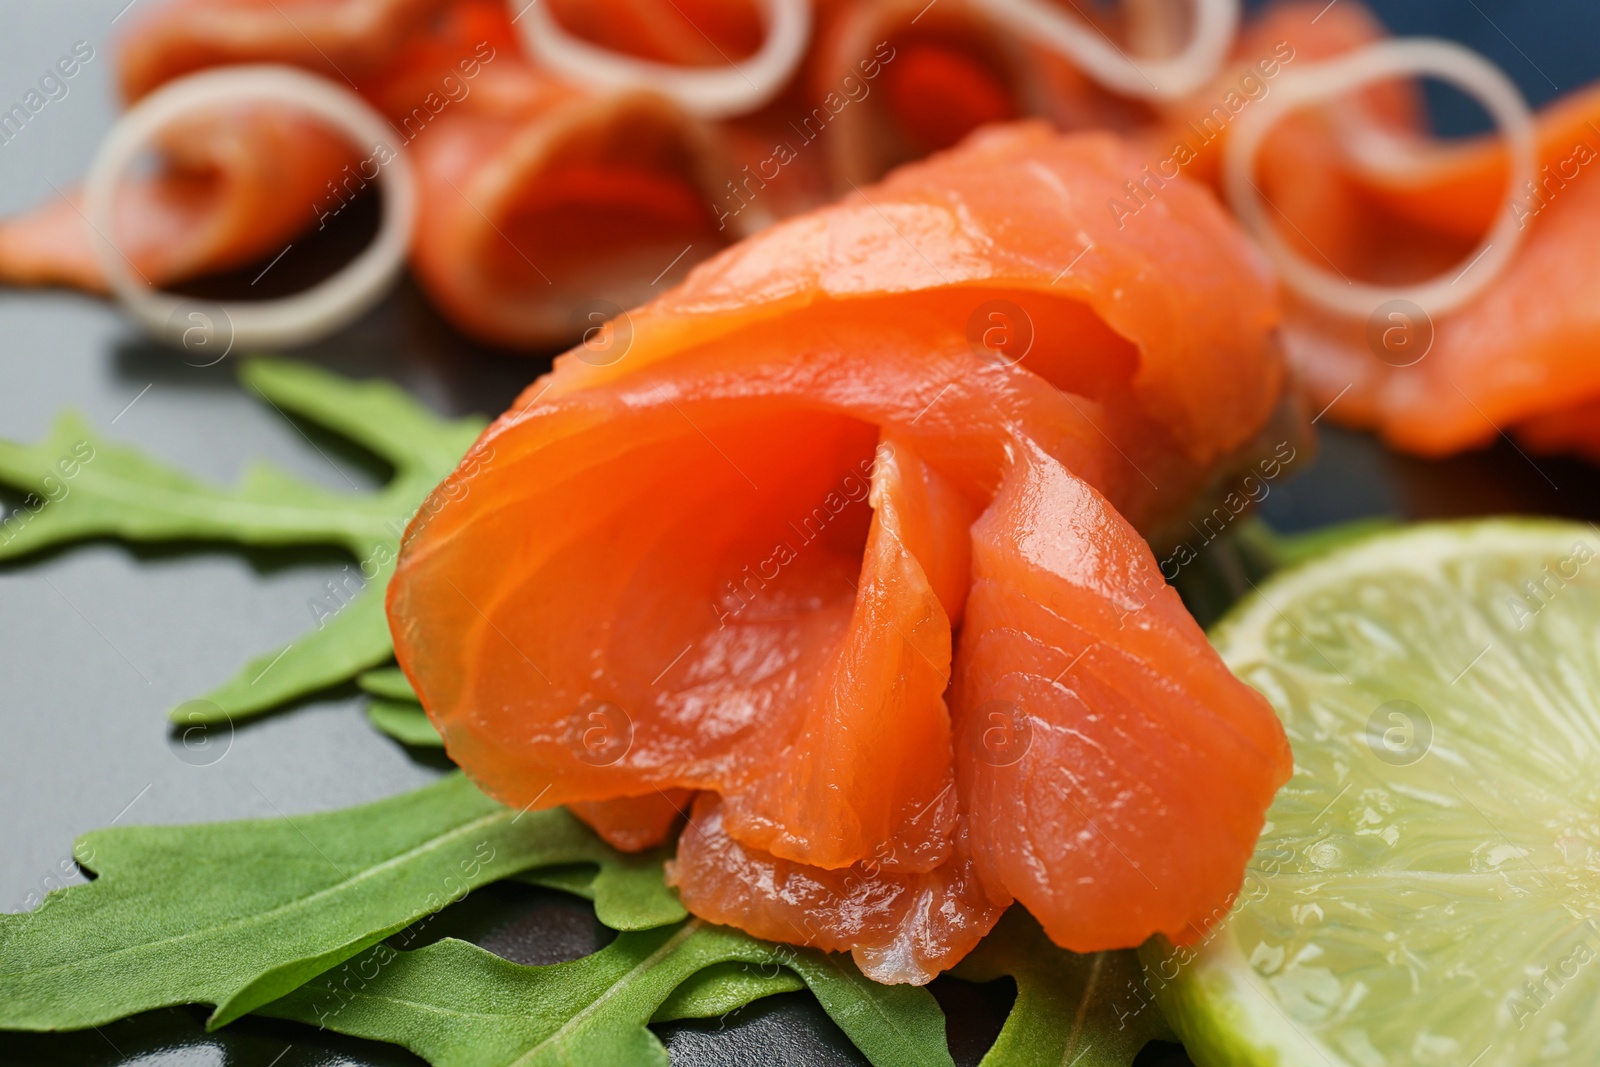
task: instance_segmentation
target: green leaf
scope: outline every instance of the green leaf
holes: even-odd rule
[[[343,683],[362,670],[394,656],[382,591],[393,571],[392,564],[381,567],[367,589],[355,596],[341,612],[323,620],[323,625],[289,645],[251,660],[229,681],[205,694],[202,699],[173,709],[170,718],[186,723],[229,722],[261,714],[306,695]]]
[[[418,698],[403,672],[397,667],[386,667],[367,671],[357,677],[357,684],[367,693],[394,701],[416,703]]]
[[[370,700],[366,712],[368,718],[379,730],[408,746],[443,748],[443,739],[438,733],[420,704],[375,698]]]
[[[182,706],[185,723],[232,720],[261,713],[346,680],[393,657],[382,601],[403,527],[429,491],[454,469],[485,424],[482,419],[442,420],[394,385],[384,382],[355,383],[310,366],[256,358],[240,365],[241,381],[282,414],[311,420],[370,450],[393,467],[394,475],[382,489],[368,493],[331,491],[264,464],[251,465],[238,487],[216,487],[132,449],[102,440],[81,416],[63,414],[45,441],[29,446],[0,439],[0,482],[26,492],[24,506],[0,524],[0,559],[16,558],[49,547],[95,537],[111,537],[140,542],[224,541],[243,545],[330,546],[346,550],[359,565],[345,589],[314,612],[319,627],[291,644],[252,660],[232,679],[204,697],[216,707]]]
[[[598,869],[589,863],[543,867],[516,875],[515,880],[537,886],[566,892],[591,901],[596,897],[595,883]]]
[[[981,1067],[1052,1067],[1070,1063],[1078,1067],[1127,1067],[1150,1040],[1177,1040],[1143,987],[1143,975],[1135,949],[1080,955],[1056,947],[1021,905],[1012,907],[980,945],[952,973],[957,977],[981,983],[1010,975],[1018,986],[1015,1004],[994,1045],[982,1060]]]
[[[814,990],[825,1009],[875,1065],[950,1065],[942,1013],[926,989],[880,986],[855,973],[847,958],[765,944],[735,930],[691,920],[681,926],[621,934],[607,948],[578,960],[539,968],[515,965],[463,941],[445,940],[411,953],[380,945],[352,964],[356,980],[321,977],[260,1012],[405,1046],[438,1067],[536,1067],[540,1065],[668,1065],[665,1049],[647,1027],[683,984],[707,968],[730,962],[793,970]],[[706,1005],[713,995],[702,989],[679,1003]]]
[[[663,863],[673,855],[669,847],[639,853],[611,852],[604,863],[581,863],[558,866],[544,866],[523,872],[516,879],[530,884],[569,892],[594,902],[597,916],[606,926],[618,930],[638,930],[655,928],[682,920],[687,914],[673,889],[666,885],[662,877]]]
[[[945,1037],[945,1018],[936,1000],[927,989],[908,985],[883,985],[863,976],[847,955],[777,946],[774,955],[798,974],[810,988],[826,1011],[873,1064],[882,1064],[954,1067]]]
[[[641,915],[632,886],[650,862],[660,883],[660,857],[621,856],[565,811],[519,812],[490,801],[458,774],[432,785],[375,803],[323,814],[187,826],[114,828],[90,832],[77,841],[75,856],[100,874],[94,882],[51,893],[33,913],[0,916],[0,1029],[79,1029],[162,1006],[190,1003],[216,1004],[210,1026],[219,1026],[283,994],[480,885],[538,865],[588,863],[616,875],[595,880],[598,914]],[[683,918],[682,907],[662,908],[658,899],[654,916],[668,922]],[[625,887],[616,901],[607,896],[613,884]]]
[[[761,966],[739,961],[729,961],[706,967],[682,982],[654,1013],[651,1022],[667,1022],[686,1019],[710,1018],[725,1015],[764,997],[804,989],[806,984],[793,972],[774,964]]]

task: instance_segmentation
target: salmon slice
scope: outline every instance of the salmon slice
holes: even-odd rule
[[[405,43],[361,88],[401,131],[418,170],[420,207],[410,264],[429,295],[458,328],[489,343],[521,348],[569,342],[593,324],[587,314],[596,306],[607,309],[595,323],[653,293],[766,218],[761,212],[721,225],[713,207],[733,169],[719,134],[659,97],[643,93],[593,95],[556,82],[525,60],[507,5],[490,0],[456,2]]]
[[[1027,51],[976,6],[961,2],[928,6],[913,0],[845,5],[823,25],[810,71],[806,106],[794,118],[802,137],[826,139],[835,189],[877,180],[894,167],[952,146],[981,125],[1043,112],[1040,75]]]
[[[684,906],[697,916],[771,940],[850,952],[864,974],[884,984],[923,984],[964,957],[996,923],[1010,901],[993,901],[985,892],[968,857],[970,835],[963,826],[954,831],[951,860],[927,873],[889,873],[874,859],[840,871],[795,864],[742,844],[728,833],[720,800],[709,792],[697,799],[689,824],[680,837],[676,857],[666,865],[668,883],[677,887]]]
[[[725,0],[551,0],[551,11],[567,32],[607,49],[654,62],[687,67],[719,67],[742,61],[757,52],[765,35],[760,8],[754,3]]]
[[[712,205],[731,169],[713,132],[657,96],[642,93],[593,98],[562,92],[529,78],[521,107],[500,98],[479,108],[471,100],[411,143],[422,195],[410,263],[434,302],[461,330],[491,343],[522,348],[568,341],[627,306],[633,306],[742,234],[757,214],[722,226]],[[587,317],[591,303],[604,309],[597,318]]]
[[[430,19],[451,5],[454,0],[169,0],[158,8],[138,13],[119,45],[119,80],[125,101],[135,101],[167,81],[204,69],[231,64],[273,62],[289,64],[319,73],[341,84],[357,83],[385,64],[406,39],[425,30]]]
[[[1600,321],[1590,296],[1600,282],[1600,251],[1584,236],[1600,224],[1600,186],[1587,182],[1582,161],[1600,159],[1600,139],[1590,126],[1600,119],[1600,90],[1588,90],[1548,108],[1539,118],[1541,188],[1516,201],[1527,218],[1523,242],[1499,279],[1480,298],[1431,322],[1432,344],[1425,357],[1410,366],[1393,366],[1377,357],[1368,338],[1368,324],[1291,302],[1287,338],[1315,395],[1324,403],[1349,390],[1329,414],[1350,425],[1374,428],[1393,446],[1427,455],[1442,455],[1487,444],[1503,431],[1600,396],[1600,369],[1589,355],[1600,342]],[[1497,144],[1481,143],[1439,154],[1422,177],[1404,187],[1366,175],[1362,179],[1384,211],[1366,214],[1360,225],[1370,229],[1395,216],[1426,231],[1443,250],[1428,267],[1446,271],[1463,250],[1462,236],[1503,206],[1505,159]],[[1382,254],[1375,236],[1373,256]]]
[[[268,62],[298,64],[354,86],[387,116],[416,164],[421,189],[411,263],[427,292],[460,329],[490,343],[526,348],[569,342],[599,320],[679,279],[691,266],[770,218],[765,208],[727,219],[714,207],[734,171],[719,134],[658,97],[641,93],[596,97],[556,83],[525,61],[506,5],[495,0],[347,0],[331,5],[186,0],[153,13],[127,37],[123,55],[124,88],[132,98],[173,77],[225,63]],[[265,106],[197,120],[167,142],[163,166],[150,178],[130,182],[118,216],[129,220],[124,246],[130,260],[154,286],[182,280],[272,255],[310,226],[324,224],[328,206],[368,184],[352,175],[358,154],[337,137]],[[0,223],[0,278],[20,284],[67,284],[104,290],[88,232],[75,223],[76,205],[57,201],[30,215]]]
[[[640,796],[618,797],[605,800],[574,803],[568,809],[609,844],[622,851],[635,852],[654,847],[666,841],[688,812],[693,799],[692,791],[681,789],[670,789]],[[591,729],[607,729],[603,718],[595,721]]]
[[[151,173],[129,176],[117,193],[116,228],[110,236],[129,263],[150,285],[159,286],[245,265],[278,252],[298,234],[318,223],[318,208],[330,199],[326,186],[360,158],[348,139],[312,118],[271,106],[245,106],[205,113],[172,125],[158,140],[161,165]],[[92,292],[105,292],[108,284],[95,252],[93,233],[83,214],[80,192],[57,193],[32,211],[0,221],[0,281],[15,285],[66,285]]]
[[[943,699],[952,651],[950,616],[934,586],[936,579],[948,597],[964,597],[968,569],[960,543],[971,520],[958,492],[904,444],[884,440],[872,465],[870,499],[873,510],[848,626],[818,687],[806,697],[795,734],[772,759],[785,773],[757,777],[746,790],[728,795],[723,815],[734,838],[773,855],[825,868],[842,868],[878,852],[890,869],[930,870],[945,859],[956,802],[951,789],[949,718]]]
[[[241,266],[276,254],[301,233],[324,224],[334,185],[353,172],[369,148],[358,149],[342,134],[297,111],[262,104],[186,116],[156,139],[157,167],[128,177],[118,195],[116,242],[129,263],[150,285],[158,287]],[[118,69],[123,98],[131,104],[171,79],[218,65],[247,62],[291,63],[324,74],[341,84],[369,73],[444,5],[447,0],[323,0],[273,3],[268,0],[176,0],[137,16],[119,44]],[[94,253],[93,236],[82,216],[78,192],[51,198],[31,212],[0,221],[0,281],[18,285],[63,285],[105,293],[107,283]]]
[[[1236,890],[1272,797],[1292,772],[1289,745],[1262,697],[1243,686],[1212,653],[1201,630],[1163,579],[1146,544],[1101,495],[1031,443],[1022,443],[998,495],[972,529],[972,585],[954,679],[956,763],[976,868],[985,886],[1001,887],[1029,908],[1057,944],[1081,953],[1137,944],[1155,929],[1183,943],[1226,913],[1216,908]],[[1226,789],[1198,768],[1250,769]],[[1165,814],[1199,810],[1207,815],[1175,834]]]
[[[1376,321],[1329,311],[1289,292],[1285,299],[1285,341],[1317,408],[1327,407],[1328,419],[1378,432],[1392,447],[1434,457],[1483,446],[1523,425],[1542,448],[1586,449],[1571,417],[1554,415],[1600,399],[1600,365],[1588,356],[1600,342],[1600,322],[1591,297],[1600,281],[1600,253],[1586,236],[1600,223],[1600,189],[1589,182],[1590,162],[1600,157],[1600,89],[1581,90],[1543,109],[1537,121],[1538,186],[1508,199],[1504,145],[1497,134],[1449,143],[1430,143],[1416,92],[1407,86],[1386,85],[1359,94],[1356,102],[1291,116],[1265,140],[1255,176],[1286,241],[1308,260],[1356,280],[1400,286],[1461,269],[1496,218],[1508,209],[1522,221],[1525,238],[1504,272],[1482,296],[1455,310],[1413,323],[1415,315]],[[1275,39],[1291,42],[1297,53],[1286,70],[1382,39],[1382,27],[1356,3],[1341,3],[1311,27],[1320,4],[1284,4],[1245,35],[1238,56],[1266,55]],[[1381,131],[1416,146],[1412,163],[1393,171],[1364,168],[1347,147],[1351,135]],[[1384,350],[1379,340],[1391,326],[1407,332],[1427,353],[1415,362]],[[1187,171],[1202,175],[1219,160],[1222,137]]]
[[[888,0],[884,2],[843,4],[824,19],[809,78],[809,108],[795,120],[808,131],[832,126],[836,131],[828,134],[832,176],[837,190],[877,179],[892,168],[953,145],[983,125],[1029,116],[1044,118],[1064,130],[1096,129],[1129,132],[1156,120],[1150,105],[1104,90],[1058,52],[1014,33],[973,0],[953,0],[932,5],[916,0]],[[1123,21],[1092,5],[1073,5],[1068,14],[1087,21],[1112,40],[1126,37]]]
[[[736,236],[758,229],[775,217],[783,217],[824,204],[834,196],[827,172],[828,147],[812,143],[818,130],[804,125],[813,105],[804,75],[792,78],[773,100],[753,113],[724,118],[711,124],[725,150],[717,162],[732,161],[728,174],[722,175],[708,196],[716,213],[719,238],[693,257],[695,261],[728,242],[729,232]],[[752,58],[768,38],[761,5],[750,2],[659,0],[556,0],[551,11],[566,32],[600,48],[651,62],[693,70],[723,68]],[[856,7],[854,0],[842,3],[818,3],[812,18],[823,26],[835,19],[837,10]],[[801,67],[806,70],[816,62],[814,46]],[[678,281],[684,272],[678,271],[669,280]]]
[[[1254,693],[1227,675],[1194,625],[1178,626],[1148,550],[1110,508],[1147,527],[1177,515],[1269,425],[1283,381],[1269,274],[1208,195],[1185,182],[1168,189],[1160,233],[1119,233],[1102,208],[1138,155],[1108,136],[1060,138],[1024,125],[991,131],[833,207],[777,225],[697,268],[685,283],[605,329],[608,345],[569,352],[483,435],[497,462],[461,467],[412,526],[387,601],[398,657],[454,758],[488,793],[513,806],[583,804],[682,788],[705,792],[673,875],[696,913],[780,939],[851,949],[885,980],[923,982],[964,953],[1011,898],[1025,890],[1041,909],[1064,906],[1001,864],[1012,837],[979,846],[971,826],[998,818],[999,800],[963,780],[960,699],[1010,672],[1024,653],[989,639],[986,604],[1013,587],[1050,587],[1066,615],[1024,619],[1025,632],[1044,649],[1066,649],[1090,631],[1129,662],[1116,684],[1153,678],[1170,688],[1151,709],[1132,708],[1116,688],[1084,692],[1091,713],[1168,723],[1172,767],[1190,752],[1234,762],[1182,764],[1193,804],[1162,807],[1148,791],[1114,813],[1156,841],[1225,828],[1226,850],[1178,849],[1162,870],[1175,885],[1154,899],[1129,891],[1130,912],[1101,933],[1126,940],[1206,921],[1243,875],[1234,837],[1284,777],[1277,721]],[[1039,575],[1008,561],[988,593],[974,551],[1023,537],[1057,547]],[[1124,636],[1105,624],[1103,603],[1141,598],[1156,604]],[[1009,833],[1047,834],[1061,807],[1027,801]],[[1119,872],[1073,868],[1088,852],[1051,859],[1061,877],[1103,877],[1109,895]],[[1106,514],[1060,530],[1058,520],[1092,504]],[[1197,737],[1222,724],[1261,744]],[[1040,706],[1044,721],[1068,723],[1076,707]],[[1070,916],[1054,915],[1050,927],[1078,938]],[[1095,574],[1093,595],[1072,590]]]

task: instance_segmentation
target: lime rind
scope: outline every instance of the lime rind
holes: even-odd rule
[[[1195,1063],[1245,1065],[1252,1067],[1296,1067],[1326,1063],[1333,1067],[1345,1067],[1344,1062],[1310,1035],[1290,1023],[1275,1006],[1225,925],[1192,957],[1158,936],[1139,951],[1155,1000]]]
[[[1424,525],[1350,544],[1273,577],[1214,628],[1213,639],[1229,666],[1267,695],[1284,722],[1295,752],[1295,775],[1273,804],[1242,896],[1229,921],[1192,950],[1146,946],[1147,981],[1200,1067],[1266,1064],[1366,1067],[1600,1062],[1600,916],[1600,530],[1538,519]]]
[[[1392,533],[1374,533],[1336,546],[1325,554],[1300,561],[1277,572],[1218,621],[1210,630],[1211,643],[1221,650],[1233,650],[1247,630],[1259,631],[1266,616],[1277,616],[1276,601],[1293,598],[1334,578],[1369,573],[1374,563],[1408,556],[1408,567],[1419,559],[1435,569],[1449,558],[1495,548],[1504,549],[1511,538],[1535,552],[1554,550],[1565,554],[1576,537],[1600,544],[1600,536],[1591,524],[1532,518],[1500,518],[1474,521],[1415,523]],[[1225,658],[1234,659],[1238,653],[1223,651]]]

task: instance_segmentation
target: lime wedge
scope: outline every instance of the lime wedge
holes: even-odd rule
[[[1129,992],[1123,1011],[1137,1010],[1154,995],[1200,1067],[1270,1064],[1286,1067],[1504,1067],[1539,1064],[1600,1065],[1600,531],[1589,525],[1499,520],[1422,526],[1362,541],[1276,576],[1238,606],[1216,629],[1213,640],[1233,670],[1267,696],[1286,725],[1296,771],[1273,805],[1243,888],[1227,920],[1187,947],[1154,942],[1144,948],[1145,988]]]

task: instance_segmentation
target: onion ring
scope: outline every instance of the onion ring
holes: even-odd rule
[[[1337,58],[1285,74],[1273,93],[1243,115],[1228,141],[1224,169],[1225,190],[1234,213],[1272,257],[1289,286],[1309,300],[1347,315],[1365,316],[1390,299],[1408,300],[1433,315],[1453,310],[1483,290],[1506,266],[1522,237],[1516,217],[1508,210],[1462,264],[1430,280],[1408,286],[1388,287],[1346,281],[1310,263],[1288,246],[1267,219],[1262,195],[1252,179],[1254,161],[1268,131],[1292,110],[1386,79],[1404,75],[1429,75],[1454,84],[1483,105],[1508,140],[1510,166],[1508,196],[1526,187],[1534,178],[1536,153],[1534,121],[1525,99],[1500,69],[1479,54],[1448,40],[1420,38],[1379,42]]]
[[[976,0],[979,4],[1025,39],[1035,39],[1067,58],[1102,86],[1123,95],[1145,99],[1174,100],[1189,95],[1209,82],[1220,70],[1232,46],[1240,19],[1239,0],[1195,0],[1195,28],[1186,46],[1175,57],[1133,59],[1096,28],[1042,0]]]
[[[402,267],[410,240],[417,200],[415,176],[388,123],[359,97],[323,78],[289,67],[269,64],[222,68],[175,79],[142,100],[118,120],[99,148],[85,181],[85,216],[93,232],[96,252],[112,292],[139,323],[162,339],[188,348],[186,322],[174,321],[178,310],[192,299],[151,288],[112,241],[115,191],[122,175],[149,139],[184,113],[221,104],[259,102],[286,104],[307,111],[349,135],[363,151],[389,153],[379,166],[385,192],[379,231],[371,244],[337,274],[292,297],[258,302],[232,302],[212,306],[229,322],[231,344],[266,347],[299,345],[327,335],[363,314],[387,292]]]
[[[599,91],[652,90],[672,100],[694,115],[711,119],[731,117],[757,110],[780,92],[796,71],[809,43],[812,27],[810,0],[761,0],[767,31],[762,47],[751,57],[728,68],[690,69],[636,58],[591,44],[568,33],[544,4],[531,3],[515,18],[525,47],[543,65],[569,83]]]

